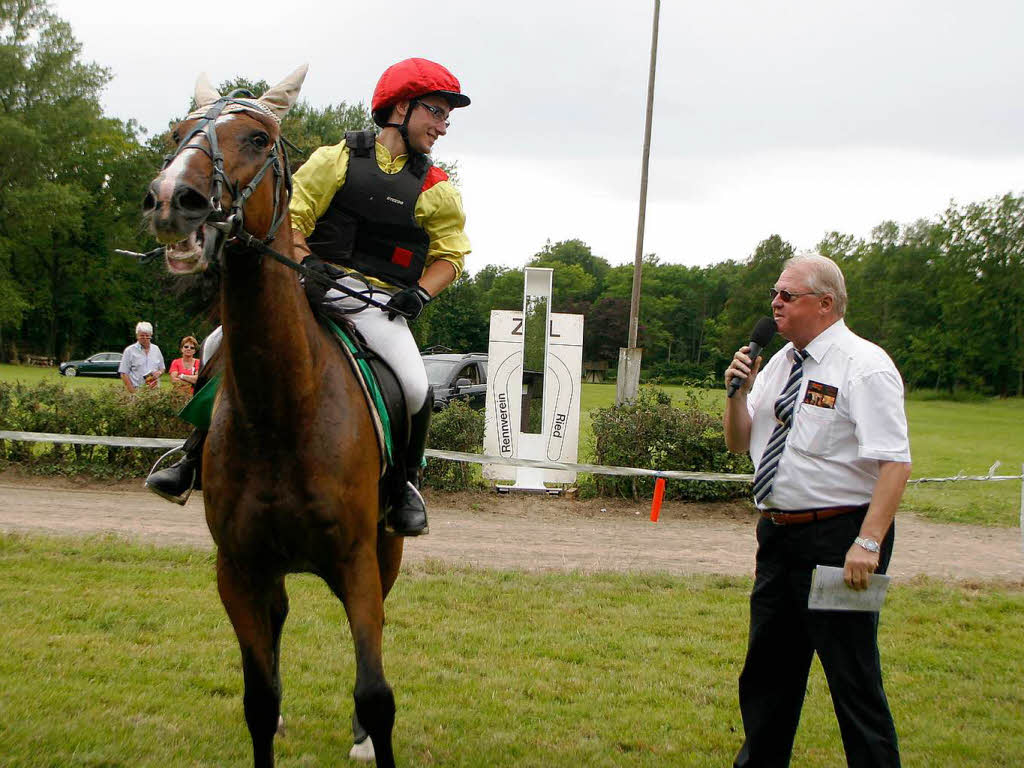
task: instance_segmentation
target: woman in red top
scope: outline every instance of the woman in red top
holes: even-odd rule
[[[194,386],[200,366],[200,360],[194,356],[199,345],[193,336],[186,336],[181,340],[180,349],[183,357],[173,360],[170,367],[170,378],[175,385],[183,388],[187,387],[194,393]]]

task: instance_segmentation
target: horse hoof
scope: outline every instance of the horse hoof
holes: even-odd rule
[[[283,716],[279,715],[276,731],[276,735],[281,736],[285,736],[285,724]]]
[[[350,759],[362,762],[371,762],[375,761],[375,753],[371,739],[368,737],[361,742],[354,744],[350,751],[349,756]]]

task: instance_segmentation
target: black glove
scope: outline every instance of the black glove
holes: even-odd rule
[[[303,283],[304,289],[309,303],[313,308],[318,307],[323,304],[328,287],[315,279],[310,278],[306,278]],[[327,264],[314,255],[308,255],[301,264],[308,269],[325,276],[329,276]]]
[[[426,304],[430,302],[432,298],[419,284],[406,288],[393,295],[391,299],[386,306],[389,320],[393,320],[400,314],[404,315],[408,320],[412,320],[419,316]]]

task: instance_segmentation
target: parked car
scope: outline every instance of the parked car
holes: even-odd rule
[[[119,352],[104,352],[95,354],[84,360],[76,360],[59,363],[59,374],[67,376],[118,376],[118,370],[123,354]]]
[[[465,399],[474,409],[481,409],[485,407],[487,376],[487,353],[452,354],[424,354],[422,357],[429,381],[433,388],[434,410],[439,411],[446,407],[453,399]]]

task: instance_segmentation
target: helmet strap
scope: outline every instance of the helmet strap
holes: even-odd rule
[[[418,99],[411,99],[409,102],[409,107],[401,124],[397,123],[386,123],[381,127],[394,127],[398,130],[406,147],[407,154],[411,156],[418,153],[412,147],[409,140],[408,130],[408,126],[412,113],[419,101]]]

